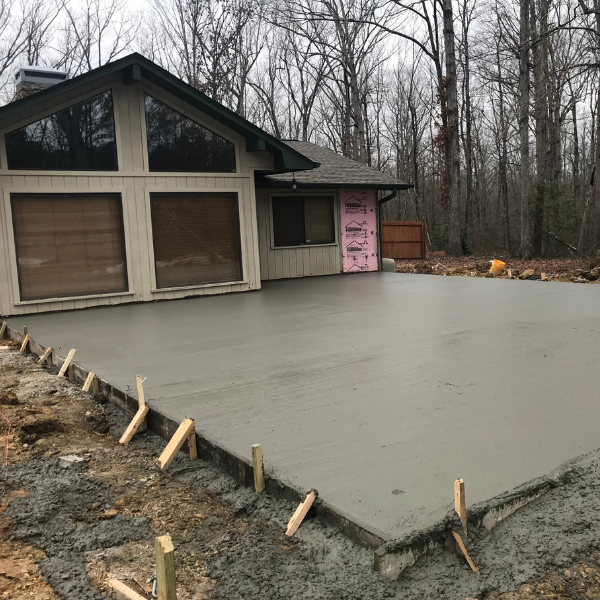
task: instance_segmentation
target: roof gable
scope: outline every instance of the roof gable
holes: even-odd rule
[[[46,100],[110,74],[122,71],[124,84],[138,83],[143,78],[164,89],[246,138],[246,148],[247,152],[264,151],[270,152],[274,157],[275,173],[312,169],[319,167],[318,163],[308,158],[301,153],[207,96],[136,52],[127,56],[55,85],[19,100],[10,103],[0,108],[0,118],[9,118],[24,108],[39,104],[41,109]]]

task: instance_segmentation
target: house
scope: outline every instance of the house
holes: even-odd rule
[[[22,69],[18,75],[18,99],[0,109],[0,315],[11,315],[260,289],[262,280],[321,275],[378,269],[378,194],[387,190],[387,199],[412,186],[309,142],[280,141],[136,53],[74,78],[47,69]],[[345,250],[355,247],[357,222],[361,233],[361,252]],[[27,94],[27,82],[31,82],[34,93]]]

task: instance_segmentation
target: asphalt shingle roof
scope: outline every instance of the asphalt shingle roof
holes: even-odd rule
[[[319,167],[311,170],[277,174],[265,175],[256,181],[265,187],[271,184],[275,187],[291,184],[294,176],[299,188],[306,187],[357,187],[379,189],[405,189],[412,188],[413,184],[402,182],[389,175],[351,159],[343,156],[333,151],[310,142],[285,140],[285,144],[315,162],[320,163]]]

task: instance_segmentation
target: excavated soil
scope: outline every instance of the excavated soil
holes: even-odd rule
[[[470,531],[467,547],[482,576],[478,577],[454,550],[437,550],[406,571],[398,582],[382,581],[372,569],[373,553],[350,542],[336,530],[313,518],[305,521],[294,538],[284,536],[285,525],[296,506],[241,487],[214,466],[200,460],[191,461],[181,452],[165,473],[160,472],[155,461],[166,442],[147,432],[137,434],[128,448],[117,444],[127,420],[112,406],[93,398],[11,347],[0,351],[0,410],[11,423],[7,467],[0,468],[0,598],[52,600],[102,598],[108,577],[117,577],[146,598],[150,598],[154,535],[171,534],[175,548],[179,599],[267,600],[400,598],[410,600],[427,598],[515,600],[600,598],[600,453],[595,452],[563,466],[547,478],[550,490],[538,500],[509,517],[489,533],[482,529]],[[4,464],[4,441],[8,426],[0,414],[0,458]],[[76,462],[61,459],[68,455],[80,458]]]
[[[428,253],[428,257],[424,259],[400,259],[395,261],[395,271],[401,273],[411,273],[441,275],[441,276],[492,277],[489,273],[492,259],[498,259],[505,263],[504,269],[499,278],[524,279],[531,279],[540,280],[543,273],[546,281],[582,283],[600,283],[600,258],[590,259],[537,259],[523,260],[511,257],[495,256],[465,257],[452,257],[438,256]]]

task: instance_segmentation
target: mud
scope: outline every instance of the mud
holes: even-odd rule
[[[85,473],[85,463],[80,467],[61,468],[57,459],[40,459],[6,467],[0,471],[0,495],[5,495],[11,490],[22,488],[27,492],[27,496],[13,501],[4,514],[11,519],[13,539],[29,542],[45,552],[47,557],[40,564],[42,574],[62,599],[97,600],[103,598],[99,591],[90,585],[83,560],[83,553],[90,550],[120,545],[129,541],[147,539],[151,534],[145,519],[121,515],[110,520],[98,521],[99,510],[112,507],[113,499],[110,487],[87,477]]]

